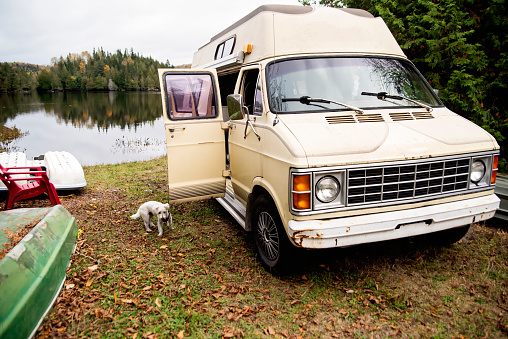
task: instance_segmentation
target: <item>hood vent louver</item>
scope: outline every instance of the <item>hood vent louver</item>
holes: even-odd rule
[[[351,115],[333,116],[326,117],[327,122],[330,124],[356,123],[377,122],[384,122],[384,120],[381,114],[359,114],[355,116]]]
[[[381,114],[358,114],[356,115],[352,115],[330,116],[326,117],[327,122],[330,124],[361,123],[376,122],[384,122],[385,120]],[[397,112],[395,113],[389,113],[391,120],[395,122],[398,121],[420,120],[423,119],[433,119],[434,117],[431,113],[427,112]]]
[[[367,122],[384,122],[384,120],[381,114],[363,114],[359,115],[356,115],[356,117],[358,120],[358,121],[362,123]]]
[[[399,113],[391,113],[389,114],[392,121],[399,121],[410,120],[414,120],[412,115],[408,112],[401,112]]]
[[[338,116],[326,117],[326,121],[327,120],[329,124],[334,124],[351,123],[355,123],[357,122],[352,115],[345,115],[343,116]]]
[[[434,118],[432,114],[428,112],[414,112],[412,113],[416,120],[417,119],[430,119]]]
[[[428,112],[399,112],[397,113],[391,113],[389,114],[392,121],[417,120],[424,119],[430,119],[435,118]]]

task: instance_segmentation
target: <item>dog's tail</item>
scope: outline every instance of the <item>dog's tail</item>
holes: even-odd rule
[[[132,219],[138,219],[136,218],[140,217],[140,215],[139,211],[129,217]]]

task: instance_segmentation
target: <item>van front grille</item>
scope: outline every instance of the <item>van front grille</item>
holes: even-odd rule
[[[443,161],[428,161],[396,166],[372,167],[361,169],[348,170],[348,177],[347,205],[350,206],[362,204],[392,201],[406,199],[422,198],[436,195],[453,193],[467,189],[469,176],[470,158],[462,158]]]

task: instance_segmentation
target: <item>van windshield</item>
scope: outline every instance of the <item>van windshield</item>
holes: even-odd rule
[[[328,57],[324,58],[314,58],[292,59],[272,62],[267,68],[269,104],[272,112],[281,113],[349,110],[353,107],[368,109],[392,107],[422,107],[414,101],[430,106],[441,106],[442,104],[428,84],[410,62],[401,59],[364,57]],[[304,97],[326,99],[319,101],[298,100]],[[381,100],[379,96],[365,94],[382,93],[389,94]],[[388,96],[398,96],[413,100],[393,99]],[[347,104],[349,108],[336,103]]]

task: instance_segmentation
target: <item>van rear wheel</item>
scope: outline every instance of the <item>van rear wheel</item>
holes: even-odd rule
[[[253,221],[253,234],[258,255],[264,267],[273,274],[283,274],[288,268],[289,261],[294,253],[294,246],[290,243],[282,224],[281,220],[273,202],[268,196],[262,195],[256,199],[254,208]]]

